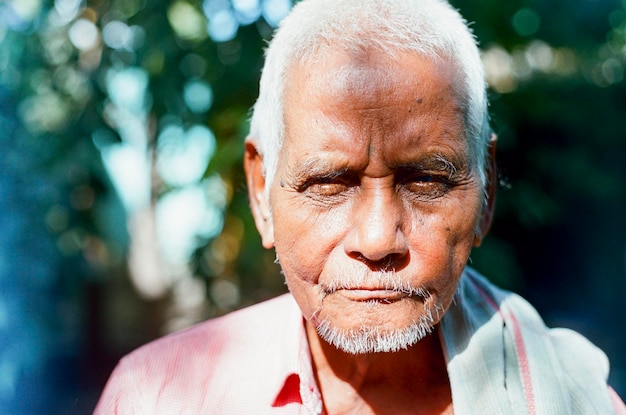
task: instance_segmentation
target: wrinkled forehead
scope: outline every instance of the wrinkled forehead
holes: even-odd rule
[[[427,90],[429,100],[437,100],[442,109],[448,103],[457,108],[463,123],[465,122],[465,106],[462,91],[460,91],[457,72],[450,59],[439,56],[428,56],[414,51],[382,50],[375,48],[364,48],[352,50],[341,48],[326,48],[323,54],[313,59],[303,59],[291,62],[285,83],[284,104],[284,125],[289,130],[289,117],[302,107],[302,96],[308,97],[305,105],[313,101],[320,104],[320,109],[327,112],[340,111],[347,109],[368,110],[398,103],[400,96],[411,95],[419,105]]]
[[[413,86],[432,78],[424,71],[431,70],[437,71],[438,80],[450,87],[444,90],[457,99],[465,120],[467,109],[467,93],[457,59],[435,52],[427,54],[407,49],[382,48],[374,46],[369,47],[349,45],[334,46],[326,44],[317,45],[314,52],[310,51],[305,55],[292,57],[287,66],[283,98],[285,105],[284,112],[290,111],[288,97],[292,94],[308,93],[318,91],[326,93],[330,91],[347,96],[352,95],[356,98],[362,99],[368,95],[372,95],[383,89],[392,94],[396,91]],[[425,60],[433,65],[422,65]]]

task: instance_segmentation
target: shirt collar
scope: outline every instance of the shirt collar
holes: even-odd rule
[[[286,358],[281,360],[283,364],[280,372],[282,384],[277,385],[277,391],[271,407],[281,407],[291,404],[300,404],[312,415],[321,415],[323,411],[322,398],[314,374],[309,345],[301,312],[295,300],[291,297],[288,313],[288,320],[285,326],[286,332],[284,338],[287,349],[284,350]]]

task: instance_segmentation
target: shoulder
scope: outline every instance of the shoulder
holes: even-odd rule
[[[609,363],[605,353],[583,336],[573,330],[562,328],[549,328],[534,307],[521,296],[497,287],[473,270],[467,269],[461,287],[466,314],[478,316],[474,330],[490,325],[495,321],[502,327],[502,334],[498,334],[499,330],[494,330],[495,334],[503,339],[502,347],[509,350],[505,353],[508,367],[517,367],[519,371],[507,371],[508,378],[519,372],[519,381],[535,400],[536,406],[561,404],[575,413],[586,413],[602,408],[601,413],[610,413],[610,404],[607,381],[609,370]]]
[[[164,362],[172,361],[176,364],[190,363],[196,355],[206,364],[216,364],[217,358],[225,354],[236,354],[246,348],[255,348],[261,342],[274,338],[276,331],[282,329],[285,320],[291,309],[290,304],[293,300],[290,295],[284,295],[242,309],[217,318],[205,321],[190,328],[161,338],[138,349],[123,359],[132,362],[143,362],[148,361],[160,365]]]
[[[275,360],[281,352],[277,346],[293,321],[301,317],[292,315],[297,311],[290,295],[284,295],[202,323],[185,330],[166,336],[141,347],[124,357],[119,363],[108,382],[99,404],[96,413],[156,413],[157,405],[160,412],[169,403],[177,408],[186,407],[190,410],[182,413],[193,413],[208,404],[207,400],[224,388],[232,389],[234,385],[246,383],[243,379],[258,376],[256,372],[265,370],[264,365]],[[112,410],[111,407],[125,406],[123,411]]]
[[[154,352],[154,350],[193,346],[199,343],[204,346],[217,346],[224,342],[236,342],[241,338],[251,338],[271,336],[271,332],[279,329],[281,323],[287,316],[292,309],[293,298],[288,293],[241,309],[222,316],[205,321],[189,328],[166,336],[146,345],[139,349],[134,353],[142,353],[146,351]]]
[[[128,364],[147,363],[162,366],[165,361],[180,364],[193,360],[193,356],[200,356],[204,362],[216,363],[206,357],[218,357],[232,349],[239,350],[246,347],[253,347],[257,341],[273,337],[273,332],[280,329],[282,321],[289,312],[291,299],[290,295],[283,295],[201,323],[189,328],[163,337],[141,347],[125,357],[122,361]]]
[[[582,335],[572,330],[564,328],[551,328],[546,325],[543,319],[537,311],[526,299],[515,293],[500,288],[491,283],[484,277],[473,270],[467,269],[465,277],[465,292],[466,298],[474,297],[474,301],[484,302],[492,310],[490,314],[496,313],[500,314],[505,326],[512,331],[512,335],[519,337],[517,346],[554,348],[556,352],[555,358],[565,361],[576,361],[576,365],[580,366],[584,364],[573,357],[586,357],[585,361],[592,361],[598,375],[605,378],[608,374],[608,360],[603,352]],[[467,288],[468,284],[471,288]]]

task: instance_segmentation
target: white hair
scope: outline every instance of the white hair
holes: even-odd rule
[[[390,53],[394,51],[412,51],[431,59],[447,59],[455,68],[457,87],[462,98],[466,137],[471,161],[477,167],[481,184],[486,185],[485,161],[487,149],[491,134],[488,118],[484,74],[479,51],[474,37],[466,22],[457,11],[444,0],[303,0],[295,6],[290,14],[281,23],[266,52],[266,59],[261,78],[259,97],[253,109],[249,139],[255,143],[262,157],[267,190],[273,181],[285,132],[284,110],[285,88],[290,69],[295,62],[305,62],[314,63],[324,48],[338,48],[347,52],[375,48]]]

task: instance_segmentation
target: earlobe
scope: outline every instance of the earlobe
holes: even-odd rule
[[[268,194],[266,190],[266,183],[263,170],[263,159],[252,139],[248,139],[245,144],[244,164],[244,168],[248,190],[250,206],[257,229],[262,239],[263,246],[268,249],[274,246],[273,225]]]
[[[486,176],[486,180],[484,194],[485,199],[481,214],[474,237],[473,246],[478,247],[488,232],[492,222],[495,205],[496,191],[498,180],[497,176],[496,157],[497,138],[495,134],[492,134],[488,149],[485,172]]]

